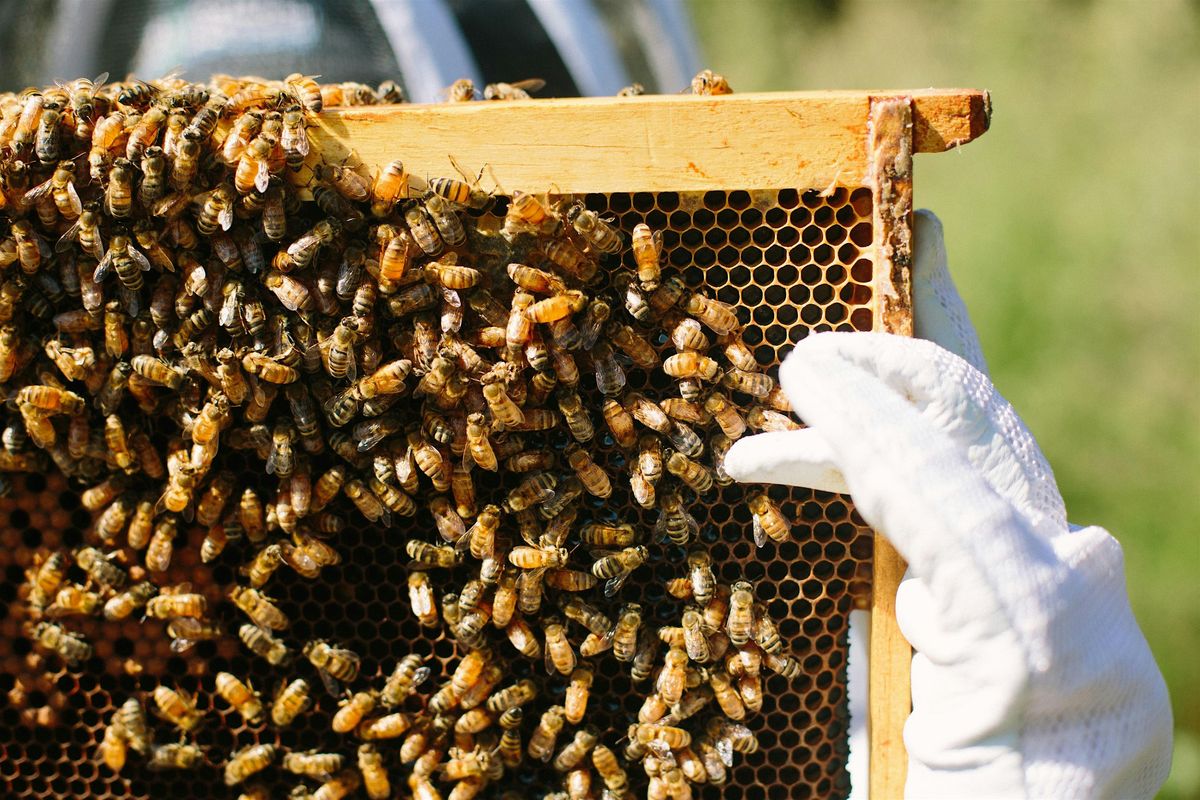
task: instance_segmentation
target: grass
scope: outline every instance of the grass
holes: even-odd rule
[[[1200,501],[1200,151],[1193,138],[1200,127],[1200,3],[1166,0],[1143,2],[883,2],[691,0],[708,66],[728,77],[736,90],[961,86],[990,88],[995,112],[991,131],[957,153],[917,158],[916,201],[942,216],[954,275],[975,321],[997,386],[1023,415],[1054,467],[1072,522],[1106,526],[1125,546],[1128,588],[1137,617],[1171,688],[1177,728],[1176,768],[1163,797],[1200,797],[1200,676],[1194,665],[1200,649]]]

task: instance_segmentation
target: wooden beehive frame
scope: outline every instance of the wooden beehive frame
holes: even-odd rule
[[[714,97],[658,96],[351,108],[323,112],[314,130],[314,159],[359,165],[370,171],[401,155],[407,170],[417,176],[453,175],[455,162],[469,169],[488,168],[484,184],[561,194],[628,192],[698,192],[731,189],[870,187],[873,201],[874,329],[912,336],[911,269],[912,237],[912,154],[941,152],[974,140],[989,128],[991,100],[984,90],[942,90],[755,93]],[[911,649],[897,628],[893,601],[905,564],[886,540],[876,536],[871,611],[869,701],[870,785],[871,797],[901,797],[907,771],[901,730],[910,710],[909,676]]]

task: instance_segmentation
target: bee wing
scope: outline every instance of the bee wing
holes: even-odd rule
[[[689,538],[696,538],[699,534],[699,522],[688,512],[684,511],[683,514],[689,534]]]
[[[611,597],[615,595],[625,583],[632,572],[631,570],[627,570],[610,579],[605,583],[604,592],[605,597]]]
[[[103,282],[111,273],[113,266],[113,259],[114,251],[109,249],[97,265],[94,271],[92,279],[94,283],[99,284]]]
[[[324,669],[319,669],[318,673],[326,690],[331,696],[336,698],[341,696],[347,692],[340,682]]]
[[[128,246],[127,251],[130,256],[143,272],[151,270],[151,264],[147,257],[143,254],[131,243]]]
[[[255,178],[255,187],[261,192],[265,193],[269,187],[270,175],[267,161],[265,160],[259,162]]]
[[[218,314],[218,323],[221,327],[226,328],[232,326],[239,321],[240,292],[232,292],[225,297]]]
[[[310,143],[306,128],[302,125],[299,131],[296,143],[296,151],[303,156],[308,156],[310,149]]]
[[[170,647],[171,651],[178,654],[184,654],[188,652],[197,644],[197,640],[185,638],[177,638],[172,640]]]
[[[226,204],[218,213],[218,221],[223,231],[227,231],[232,227],[234,216],[233,204]],[[258,182],[256,178],[256,186]]]
[[[733,764],[733,754],[732,741],[727,737],[723,737],[716,742],[716,750],[723,764],[728,768],[732,768]]]
[[[78,237],[80,229],[80,224],[76,220],[58,240],[55,246],[55,251],[59,253],[68,252],[71,248],[73,243]]]
[[[426,680],[431,674],[431,668],[427,666],[422,666],[414,672],[411,684],[414,687],[418,686]]]
[[[50,196],[53,189],[52,178],[27,190],[23,198],[29,202],[36,202]]]
[[[541,90],[546,84],[545,80],[540,78],[531,78],[514,82],[510,84],[511,87],[528,92],[536,92]]]
[[[759,516],[756,513],[753,517],[753,536],[756,546],[761,548],[766,543],[766,535],[764,527]]]
[[[82,203],[73,181],[67,183],[66,191],[70,202],[70,206],[77,218],[82,212],[83,208]]]
[[[663,543],[668,540],[667,523],[669,516],[666,512],[661,512],[654,528],[654,537],[653,541],[656,543]]]
[[[454,543],[454,547],[456,554],[461,554],[469,549],[470,541],[472,538],[475,525],[472,525],[472,527],[466,531],[464,535],[460,536]]]
[[[315,560],[301,549],[283,541],[282,545],[282,557],[284,562],[301,574],[311,574],[319,572],[320,566]]]
[[[109,77],[109,72],[106,71],[101,73],[93,79],[93,96],[98,93],[104,83],[106,83]]]

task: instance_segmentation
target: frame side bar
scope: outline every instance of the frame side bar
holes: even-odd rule
[[[913,104],[906,98],[884,98],[871,102],[867,154],[870,166],[869,183],[872,192],[875,278],[875,329],[909,337],[913,334],[911,280],[912,238],[912,182]],[[911,709],[911,647],[899,630],[895,612],[896,592],[907,565],[889,542],[877,533],[875,537],[872,586],[868,700],[869,792],[871,798],[903,798],[907,767],[907,756],[903,740],[903,728]]]

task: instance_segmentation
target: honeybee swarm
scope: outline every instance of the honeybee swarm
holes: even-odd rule
[[[633,243],[579,198],[513,193],[511,200],[483,191],[477,178],[408,176],[399,160],[373,176],[353,160],[328,165],[308,140],[307,128],[323,106],[397,101],[397,86],[330,85],[295,74],[282,82],[220,76],[203,85],[177,79],[72,84],[0,96],[0,304],[1,472],[61,472],[78,485],[96,522],[86,545],[54,556],[28,575],[29,636],[49,655],[87,669],[93,649],[73,627],[79,617],[161,619],[177,653],[194,655],[200,641],[238,641],[251,658],[269,664],[280,685],[258,686],[226,671],[198,687],[213,703],[166,682],[129,701],[110,721],[101,758],[114,771],[139,758],[155,769],[225,768],[225,782],[237,785],[276,762],[317,786],[315,797],[341,797],[363,784],[370,797],[388,797],[402,769],[415,795],[472,796],[533,759],[558,765],[568,796],[627,795],[634,765],[648,774],[650,796],[682,798],[757,744],[743,722],[761,705],[761,667],[792,677],[797,670],[751,590],[693,573],[673,582],[672,593],[689,601],[677,624],[652,631],[641,610],[635,572],[678,548],[704,549],[691,502],[728,482],[720,455],[744,431],[792,426],[786,415],[759,405],[776,386],[740,345],[737,310],[688,285],[662,258],[656,232],[640,231],[634,271],[620,266]],[[436,676],[422,655],[399,653],[376,674],[343,642],[298,638],[270,590],[281,570],[315,582],[341,562],[336,534],[359,517],[410,557],[409,610],[426,627],[448,629],[461,656],[452,672]],[[192,738],[215,706],[281,729],[323,705],[345,742],[338,753],[299,753],[263,743],[220,754],[186,741],[152,747],[147,708]],[[593,672],[627,669],[647,700],[630,729],[590,732],[587,705]],[[197,527],[205,542],[195,561],[227,567],[235,581],[207,594],[170,578]],[[606,501],[622,483],[657,522],[620,519]],[[777,541],[789,535],[782,511],[764,501],[754,508],[757,530]],[[489,99],[521,98],[532,82],[487,86]],[[692,85],[697,94],[729,91],[724,79],[705,72]],[[634,393],[627,376],[638,371],[663,378]],[[566,708],[555,704],[550,674],[568,683]],[[456,99],[476,97],[473,87],[456,86]]]

